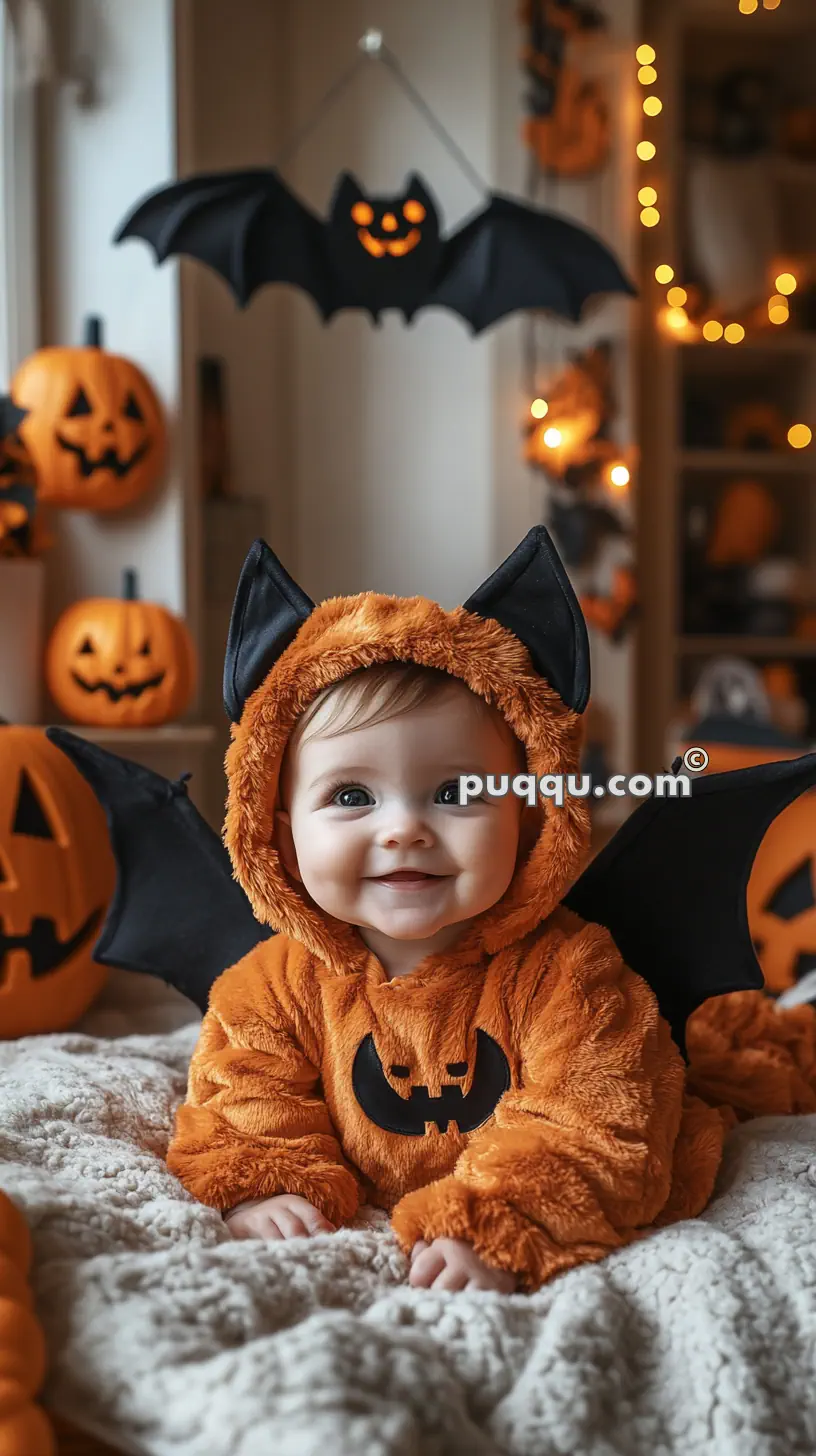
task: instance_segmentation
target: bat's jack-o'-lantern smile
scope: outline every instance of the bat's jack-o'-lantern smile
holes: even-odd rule
[[[354,204],[351,210],[352,220],[358,224],[358,237],[361,244],[372,257],[379,258],[386,256],[401,257],[411,252],[421,241],[422,234],[419,226],[412,226],[404,236],[389,238],[376,237],[369,229],[375,215],[370,203],[361,201]],[[425,220],[426,210],[422,203],[409,198],[402,208],[403,216],[409,223],[416,224]],[[386,234],[398,232],[400,224],[394,212],[388,210],[380,219],[380,226]]]

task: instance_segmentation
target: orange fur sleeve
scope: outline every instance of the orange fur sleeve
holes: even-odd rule
[[[218,979],[190,1066],[187,1101],[179,1107],[167,1156],[168,1167],[197,1199],[223,1211],[249,1199],[285,1193],[302,1195],[336,1225],[353,1216],[361,1201],[361,1184],[343,1155],[318,1085],[318,1071],[296,1036],[286,1009],[274,994],[261,952],[255,951]]]
[[[448,1236],[466,1240],[488,1264],[517,1273],[522,1287],[533,1290],[561,1270],[602,1257],[634,1239],[659,1216],[671,1193],[676,1140],[690,1110],[684,1105],[684,1065],[648,985],[625,966],[607,930],[587,924],[560,942],[527,1003],[517,1037],[521,1052],[521,1087],[506,1093],[496,1108],[494,1125],[475,1134],[450,1175],[406,1195],[395,1207],[391,1221],[405,1253],[417,1240]],[[692,1178],[700,1186],[688,1190],[682,1205],[697,1213],[710,1194],[722,1147],[722,1123],[715,1112],[694,1108],[695,1144]]]

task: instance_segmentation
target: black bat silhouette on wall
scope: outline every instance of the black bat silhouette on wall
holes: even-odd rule
[[[599,238],[566,218],[536,209],[501,194],[489,193],[486,205],[447,238],[441,236],[438,210],[424,179],[413,173],[400,196],[368,197],[348,172],[338,179],[327,221],[320,218],[297,198],[274,168],[198,175],[157,190],[140,201],[117,230],[115,242],[138,236],[152,245],[159,263],[174,254],[186,254],[209,265],[226,280],[242,308],[264,283],[292,283],[312,296],[325,323],[341,309],[364,309],[376,322],[385,308],[399,309],[409,322],[420,308],[444,306],[464,318],[476,334],[517,309],[546,309],[577,322],[587,298],[597,293],[636,293],[613,254]]]

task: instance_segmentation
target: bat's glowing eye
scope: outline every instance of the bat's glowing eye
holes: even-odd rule
[[[396,218],[393,213],[389,212],[383,216],[381,225],[384,231],[389,232],[397,231],[398,223]]]
[[[373,221],[374,215],[372,207],[366,202],[361,201],[354,204],[351,210],[351,216],[354,222],[361,226],[367,226]]]
[[[410,198],[403,206],[403,215],[410,223],[421,223],[426,218],[426,209],[421,203]]]

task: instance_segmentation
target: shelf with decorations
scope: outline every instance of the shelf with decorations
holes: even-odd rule
[[[753,681],[770,712],[794,713],[804,735],[816,738],[816,223],[816,109],[810,104],[816,72],[816,8],[789,1],[739,12],[736,0],[685,0],[672,7],[649,0],[644,13],[643,133],[639,147],[643,274],[648,307],[641,352],[642,477],[653,485],[639,497],[639,575],[643,602],[638,680],[639,761],[649,770],[666,761],[678,720],[694,714],[695,694],[719,690],[729,673],[743,673],[736,697]]]

